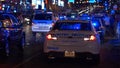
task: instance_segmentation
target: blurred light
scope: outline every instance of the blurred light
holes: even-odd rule
[[[97,23],[93,23],[94,26],[97,26]]]
[[[52,4],[54,5],[55,4],[55,0],[52,0]]]
[[[30,21],[30,19],[29,18],[25,18],[25,21]]]
[[[91,35],[90,38],[90,40],[95,40],[97,38],[93,35]]]
[[[15,13],[18,11],[14,10],[14,14]]]
[[[71,18],[75,18],[75,16],[71,16]]]
[[[5,7],[4,3],[2,6],[3,7]]]
[[[99,22],[97,21],[93,21],[92,20],[93,26],[98,27],[100,26]]]
[[[90,17],[88,17],[88,20],[90,20]]]
[[[70,2],[74,3],[76,1],[74,0],[68,0],[68,2]]]
[[[2,6],[0,4],[0,10],[2,10]]]
[[[48,4],[48,0],[45,0],[45,3]]]
[[[2,8],[2,10],[5,10],[5,8]]]
[[[45,9],[45,5],[43,1],[42,0],[41,6],[42,4],[42,9]]]
[[[89,3],[95,3],[97,1],[95,0],[89,0]]]

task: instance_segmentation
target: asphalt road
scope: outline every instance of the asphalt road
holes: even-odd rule
[[[20,54],[19,51],[18,52],[16,47],[13,51],[13,55],[12,55],[8,57],[0,58],[0,68],[120,68],[120,41],[116,39],[108,37],[106,39],[107,41],[102,45],[100,55],[101,57],[100,62],[99,64],[95,64],[88,62],[78,59],[57,59],[53,62],[54,61],[49,61],[42,56],[42,49],[43,43],[43,39],[40,34],[37,34],[36,39],[32,35],[31,31],[31,27],[30,26],[26,26],[24,29],[26,33],[26,46],[25,46],[23,54]]]

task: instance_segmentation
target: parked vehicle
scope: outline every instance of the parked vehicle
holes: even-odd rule
[[[18,21],[18,20],[14,15],[5,13],[1,13],[3,14],[0,14],[0,30],[1,42],[0,43],[1,43],[4,45],[0,47],[0,48],[4,50],[7,56],[9,56],[9,55],[11,51],[10,45],[11,46],[16,43],[18,43],[16,45],[20,51],[23,51],[23,48],[25,44],[25,32],[23,30],[22,23]]]

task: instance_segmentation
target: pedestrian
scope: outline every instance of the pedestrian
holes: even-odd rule
[[[106,13],[103,20],[104,20],[105,30],[105,35],[108,36],[112,36],[112,32],[111,29],[112,31],[110,20],[111,19],[110,14]]]
[[[110,17],[110,26],[113,38],[114,36],[115,38],[115,29],[116,31],[115,26],[115,14],[111,14]]]
[[[117,24],[116,33],[117,39],[119,39],[120,41],[120,20]]]
[[[120,39],[120,13],[118,11],[115,16],[115,27],[116,31],[115,34],[116,32],[116,37]]]

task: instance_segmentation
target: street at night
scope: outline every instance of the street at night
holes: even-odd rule
[[[0,0],[0,68],[120,68],[120,7],[120,0]]]
[[[43,57],[42,49],[43,45],[43,41],[39,33],[38,35],[37,33],[36,40],[35,39],[32,35],[31,30],[30,31],[31,26],[28,25],[24,28],[26,32],[26,46],[25,46],[23,55],[20,55],[19,52],[18,53],[16,49],[14,49],[15,54],[11,56],[2,58],[0,62],[0,67],[3,68],[50,68],[48,67],[57,68],[55,67],[60,68],[66,68],[64,67],[71,68],[80,68],[78,67],[85,68],[120,68],[120,49],[119,40],[115,41],[117,39],[112,38],[112,39],[109,37],[106,38],[106,41],[102,46],[100,54],[101,58],[100,59],[100,63],[98,64],[96,64],[84,61],[85,60],[75,59],[64,59],[66,58],[62,59],[62,58],[54,60],[55,61],[49,61]]]

